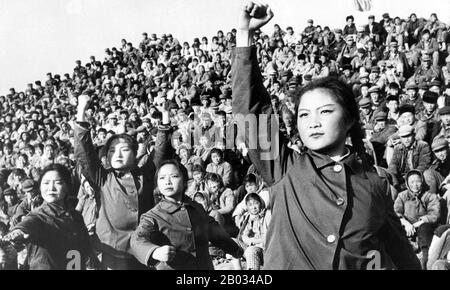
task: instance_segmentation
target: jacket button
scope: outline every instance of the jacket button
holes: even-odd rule
[[[336,164],[333,168],[334,172],[338,173],[341,172],[343,168],[342,165],[338,164]]]
[[[342,206],[345,202],[344,199],[340,198],[339,197],[336,201],[336,203],[338,206]]]
[[[181,207],[181,210],[184,210],[182,211],[186,210],[185,207]]]
[[[192,231],[192,228],[188,227],[185,229],[188,231]]]
[[[329,243],[333,243],[337,240],[336,239],[335,235],[329,235],[327,238],[327,242]]]

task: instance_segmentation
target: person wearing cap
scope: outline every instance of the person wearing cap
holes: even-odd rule
[[[125,126],[124,120],[120,120],[120,122],[119,123],[117,114],[113,113],[110,113],[107,118],[108,122],[104,127],[107,131],[113,131],[117,134],[121,134],[125,132],[126,131]]]
[[[438,121],[439,123],[439,116],[437,106],[437,102],[439,95],[434,92],[428,91],[426,91],[423,96],[422,98],[423,106],[424,108],[417,113],[417,119],[427,123],[428,127],[432,128]]]
[[[354,71],[358,71],[360,68],[361,67],[370,68],[372,63],[371,59],[369,59],[364,48],[358,48],[357,51],[357,55],[352,59],[350,63]]]
[[[386,150],[386,144],[389,139],[398,129],[392,124],[388,124],[387,119],[388,115],[387,112],[381,111],[377,111],[374,116],[374,122],[372,135],[369,140],[372,144],[374,148],[378,167],[379,166],[387,167],[387,164],[384,158],[385,148]]]
[[[434,127],[431,136],[432,140],[442,138],[446,138],[448,134],[447,133],[450,129],[450,106],[446,106],[438,110],[440,120]]]
[[[410,105],[404,104],[399,107],[399,118],[397,123],[398,127],[405,125],[413,126],[415,130],[415,136],[416,140],[425,140],[427,136],[428,128],[427,130],[427,125],[426,123],[422,121],[417,119],[416,115],[416,111],[414,107]]]
[[[104,168],[92,143],[90,131],[86,122],[85,113],[91,98],[86,95],[81,95],[78,99],[77,117],[74,126],[74,137],[75,159],[80,166],[81,172],[91,184],[99,189],[98,194],[101,202],[96,225],[96,234],[100,242],[97,250],[102,252],[102,267],[106,269],[144,269],[146,266],[139,264],[129,251],[131,233],[136,229],[141,215],[151,209],[156,202],[153,195],[154,185],[154,176],[156,168],[163,160],[169,159],[174,155],[170,145],[169,134],[170,129],[168,112],[164,111],[162,123],[157,129],[156,143],[153,154],[140,168],[136,158],[139,146],[134,138],[126,134],[112,135],[104,146],[109,169]]]
[[[366,35],[367,35],[375,41],[375,43],[379,44],[380,42],[380,37],[383,32],[383,28],[379,23],[375,21],[375,17],[374,15],[370,15],[368,18],[368,23],[365,27],[365,31]]]
[[[429,169],[424,172],[424,177],[426,182],[430,188],[430,192],[437,193],[443,195],[448,190],[442,186],[444,181],[450,174],[450,150],[449,143],[446,139],[442,138],[438,138],[433,141],[431,147],[433,153],[435,158],[431,165]]]
[[[41,205],[43,201],[41,196],[40,196],[35,184],[34,180],[30,179],[26,179],[21,185],[21,190],[25,197],[20,203],[17,209],[16,213],[13,217],[11,221],[11,225],[14,226],[21,222],[22,218]]]
[[[393,23],[391,24],[386,43],[387,43],[388,46],[390,44],[392,40],[397,40],[398,44],[400,50],[403,50],[403,46],[404,40],[405,31],[406,23],[402,21],[403,20],[399,17],[395,17]]]
[[[398,120],[400,116],[399,111],[399,100],[398,96],[394,95],[388,95],[386,98],[386,106],[388,109],[387,114],[387,123],[392,125],[396,125]]]
[[[409,71],[409,67],[408,60],[404,52],[400,51],[399,50],[399,43],[395,39],[390,42],[389,46],[389,50],[385,53],[383,60],[387,61],[386,62],[387,67],[392,66],[392,73],[394,73],[394,76],[398,76],[405,77],[408,75]]]
[[[421,39],[414,48],[414,52],[412,58],[413,63],[417,68],[419,64],[420,57],[427,55],[432,59],[433,66],[438,66],[439,62],[439,48],[440,48],[439,44],[435,38],[431,38],[431,34],[428,29],[424,29],[421,34]]]
[[[423,102],[419,92],[418,94],[419,87],[414,83],[408,83],[406,86],[406,94],[402,96],[400,103],[402,105],[409,105],[413,106],[416,112],[423,110]]]
[[[442,70],[439,66],[435,66],[431,64],[432,59],[430,55],[425,53],[421,55],[421,62],[420,66],[418,66],[414,73],[414,75],[407,81],[410,82],[420,83],[424,82],[429,83],[434,80],[444,80],[444,78]]]
[[[383,99],[383,96],[381,95],[381,91],[379,87],[377,86],[373,86],[369,88],[368,92],[370,96],[372,106],[372,110],[375,112],[382,111],[387,111],[386,103]]]
[[[315,28],[313,19],[308,19],[307,21],[307,25],[304,29],[301,35],[302,35],[303,39],[306,39],[311,40],[314,34],[316,28]]]
[[[347,44],[343,36],[343,32],[342,29],[336,29],[334,33],[334,39],[332,39],[328,46],[329,48],[330,57],[336,60],[339,64],[339,61],[342,57],[342,53],[344,49],[344,48]]]
[[[422,269],[425,271],[428,259],[428,251],[433,237],[433,233],[439,221],[441,214],[439,199],[435,193],[428,190],[422,172],[418,170],[412,170],[407,173],[405,178],[406,184],[406,190],[399,193],[395,201],[394,206],[395,213],[398,215],[408,237],[412,241],[416,241],[418,250],[421,255],[421,261]]]
[[[416,140],[415,131],[414,127],[410,125],[402,125],[397,132],[401,142],[394,147],[392,158],[388,165],[388,171],[392,174],[396,176],[402,186],[404,182],[404,178],[407,172],[414,169],[424,172],[428,168],[431,163],[431,154],[429,146],[425,141]]]

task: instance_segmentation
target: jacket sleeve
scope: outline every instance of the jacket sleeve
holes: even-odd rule
[[[287,148],[287,142],[283,136],[279,133],[278,126],[271,126],[271,119],[276,119],[271,117],[273,113],[269,94],[263,85],[263,81],[260,69],[257,62],[256,47],[237,47],[233,52],[232,80],[233,92],[233,114],[238,126],[239,132],[243,131],[245,132],[245,142],[250,159],[267,184],[271,185],[282,178],[287,169],[293,162],[291,149]],[[250,129],[248,133],[244,131],[247,124],[257,132],[257,133]],[[259,128],[263,119],[266,124],[265,128]],[[269,132],[268,128],[275,127],[275,131]],[[269,146],[262,146],[262,143],[268,143],[269,140]],[[270,140],[268,134],[272,135]]]
[[[403,228],[398,217],[394,211],[392,201],[387,195],[383,194],[382,196],[385,203],[385,213],[386,217],[385,222],[379,233],[380,240],[384,243],[387,253],[398,270],[420,270],[421,266],[419,261],[412,248],[406,236],[405,230]]]
[[[431,163],[431,153],[428,144],[424,143],[423,142],[423,147],[422,147],[420,152],[419,153],[419,164],[417,168],[417,170],[424,172],[429,166]]]
[[[80,172],[92,185],[96,185],[99,189],[102,186],[106,178],[106,171],[103,167],[100,161],[93,144],[90,132],[90,130],[85,127],[85,124],[73,123],[74,137],[74,152],[75,158],[80,168]]]
[[[401,218],[404,216],[404,206],[403,193],[400,193],[397,197],[394,203],[394,210],[397,216]]]
[[[45,231],[46,233],[45,228],[43,222],[39,217],[34,214],[30,214],[26,216],[25,216],[21,222],[12,229],[13,230],[18,229],[29,235],[29,239],[31,243],[36,244],[42,244],[44,239],[48,239],[48,237],[46,237]]]
[[[212,217],[208,217],[208,229],[209,239],[212,244],[217,247],[236,258],[240,258],[243,254],[243,250],[229,235]]]
[[[155,143],[155,147],[154,154],[153,158],[149,158],[149,162],[154,162],[157,169],[163,160],[167,160],[173,158],[174,152],[173,148],[171,144],[170,133],[171,127],[167,125],[160,125],[158,129],[157,138]]]
[[[225,187],[229,187],[231,185],[232,177],[232,169],[230,164],[228,163],[224,163],[224,170],[222,178],[223,178],[224,185]]]
[[[399,150],[398,147],[394,149],[393,155],[391,161],[388,166],[388,171],[395,175],[399,174],[398,173],[398,167],[400,162],[401,154],[399,154]]]
[[[135,256],[138,261],[143,264],[149,266],[154,266],[158,261],[153,259],[152,255],[155,250],[161,246],[151,239],[155,232],[158,232],[158,226],[147,212],[141,216],[140,222],[136,230],[132,233],[130,241],[130,249],[131,253]]]
[[[427,223],[436,223],[440,216],[440,203],[438,198],[436,194],[432,193],[428,193],[428,197],[426,201],[426,206],[427,214],[419,218],[424,222]]]

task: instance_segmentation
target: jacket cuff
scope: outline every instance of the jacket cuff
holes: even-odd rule
[[[167,124],[168,125],[161,124],[163,125],[159,125],[158,128],[159,131],[169,131],[171,128],[171,126]]]
[[[158,263],[160,262],[160,261],[153,259],[152,256],[154,252],[160,246],[153,246],[149,248],[147,253],[145,257],[145,265],[150,266],[154,266]]]
[[[73,125],[78,128],[84,130],[90,130],[90,124],[87,122],[73,122]]]

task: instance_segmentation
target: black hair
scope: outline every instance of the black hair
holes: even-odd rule
[[[192,172],[201,172],[203,175],[205,172],[205,170],[203,166],[199,164],[194,164],[192,168]]]
[[[298,97],[295,101],[295,120],[298,120],[298,107],[302,96],[308,92],[316,90],[324,90],[330,92],[337,102],[342,108],[344,112],[344,117],[347,124],[353,123],[353,125],[347,133],[350,137],[353,148],[360,159],[361,159],[364,169],[369,170],[370,167],[366,157],[365,148],[363,141],[364,137],[364,132],[360,122],[359,106],[358,106],[351,87],[334,76],[322,78],[313,81],[301,89]]]
[[[108,152],[112,142],[118,139],[122,139],[131,146],[131,148],[136,156],[138,148],[138,144],[135,138],[127,134],[115,134],[108,139],[104,147],[105,148],[105,152]]]
[[[205,180],[208,181],[219,183],[219,188],[224,188],[223,178],[218,174],[216,173],[207,173],[205,177]]]
[[[40,174],[39,180],[38,180],[37,184],[38,188],[40,188],[42,180],[46,173],[51,172],[49,171],[54,171],[58,172],[64,183],[66,184],[69,191],[66,195],[67,198],[70,194],[70,192],[73,188],[72,175],[69,169],[65,166],[58,163],[54,163],[45,167]]]
[[[182,175],[184,188],[185,189],[187,188],[188,178],[188,172],[185,166],[182,165],[178,160],[174,159],[169,159],[171,160],[166,160],[161,163],[158,167],[155,174],[154,184],[157,185],[158,176],[160,171],[162,167],[167,165],[171,165],[175,166],[181,175]]]
[[[244,178],[243,183],[244,185],[248,183],[252,183],[257,184],[257,179],[256,175],[255,175],[251,173],[249,174],[247,174]]]
[[[223,151],[221,149],[217,148],[213,148],[210,153],[211,157],[213,153],[214,155],[214,153],[217,154],[223,159]]]
[[[264,204],[261,198],[258,194],[254,193],[252,193],[248,194],[245,198],[245,203],[247,204],[250,200],[254,200],[259,202],[261,205],[265,205]]]

